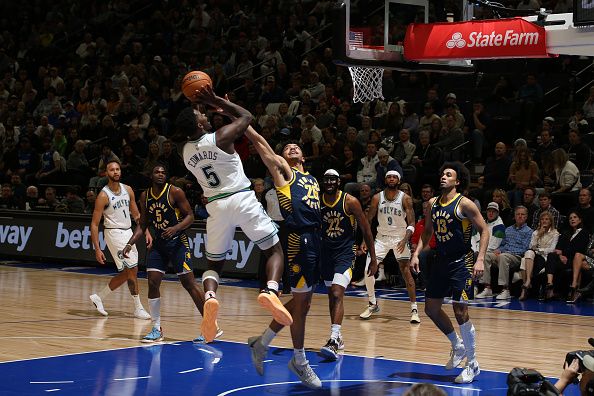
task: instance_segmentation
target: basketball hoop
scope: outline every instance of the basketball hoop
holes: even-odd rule
[[[354,94],[353,95],[353,99],[354,103],[371,101],[377,98],[384,99],[382,92],[382,81],[384,69],[383,68],[379,68],[356,66],[349,66],[349,71],[352,77]]]

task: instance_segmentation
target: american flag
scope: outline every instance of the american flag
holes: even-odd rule
[[[363,45],[363,33],[359,31],[350,31],[349,34],[349,43],[351,47],[362,47]]]

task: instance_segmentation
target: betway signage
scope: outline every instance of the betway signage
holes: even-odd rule
[[[31,257],[39,258],[74,260],[96,262],[90,234],[90,217],[63,214],[59,217],[47,214],[40,215],[29,212],[7,212],[0,213],[0,257],[12,256],[17,258],[21,256],[25,259]],[[261,251],[241,232],[236,232],[231,249],[227,255],[227,262],[224,268],[224,273],[246,276],[257,276]],[[186,231],[193,256],[194,269],[205,270],[207,266],[205,255],[205,245],[207,238],[204,228],[192,227]],[[109,261],[113,263],[101,230],[99,234],[100,246]],[[146,256],[144,244],[138,244],[141,263],[141,267],[145,266],[144,260]]]
[[[544,27],[539,26],[520,18],[474,21],[454,23],[412,24],[408,26],[404,44],[404,55],[406,59],[418,61],[436,59],[478,59],[501,58],[533,58],[548,57],[546,45],[546,33]]]

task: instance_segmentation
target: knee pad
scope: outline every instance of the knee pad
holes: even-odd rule
[[[203,284],[207,279],[213,279],[218,285],[220,281],[220,280],[219,276],[217,272],[212,270],[208,270],[204,272],[202,276],[202,280]]]

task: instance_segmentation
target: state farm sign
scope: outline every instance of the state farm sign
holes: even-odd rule
[[[419,24],[412,24],[408,26],[404,45],[404,57],[409,60],[454,59],[514,58],[519,57],[547,57],[545,29],[519,18],[453,23]]]

